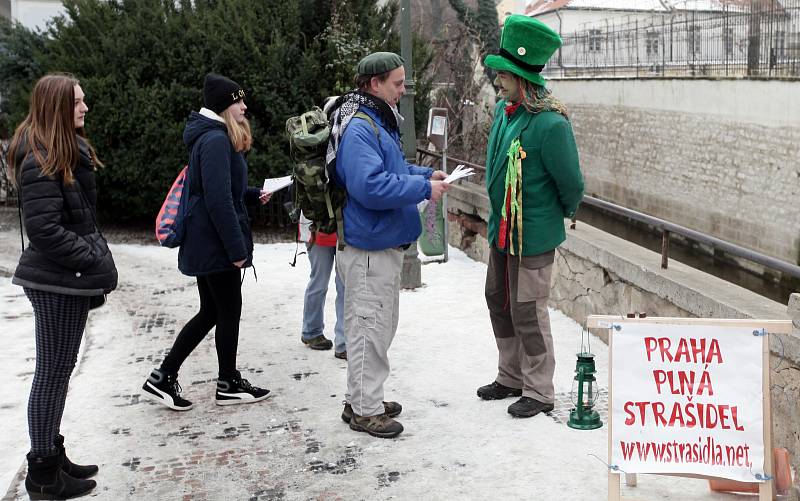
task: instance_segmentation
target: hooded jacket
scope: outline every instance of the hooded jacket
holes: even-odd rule
[[[250,225],[245,203],[255,203],[260,193],[259,188],[248,188],[247,163],[242,153],[235,151],[228,135],[226,124],[192,111],[185,128],[183,139],[190,152],[188,175],[189,181],[189,208],[185,222],[185,235],[179,251],[178,265],[181,272],[190,276],[198,276],[237,269],[234,263],[245,259],[244,267],[252,266],[253,243]]]
[[[97,192],[96,188],[95,167],[90,155],[88,145],[78,136],[79,161],[73,172],[74,182],[65,186],[61,175],[43,176],[40,166],[31,152],[25,148],[21,148],[17,156],[19,193],[25,228],[29,241],[21,256],[12,280],[14,284],[33,289],[69,295],[86,296],[96,296],[111,292],[117,285],[118,276],[114,261],[105,239],[99,231],[95,222]]]

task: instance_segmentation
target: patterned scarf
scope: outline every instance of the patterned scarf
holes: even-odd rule
[[[334,165],[342,136],[353,116],[358,112],[359,108],[363,106],[375,111],[389,130],[399,132],[397,117],[390,106],[383,100],[370,94],[359,91],[351,91],[339,97],[333,105],[329,117],[331,131],[326,156],[326,163],[329,173]]]

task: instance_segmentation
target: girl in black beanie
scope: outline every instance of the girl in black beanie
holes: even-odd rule
[[[214,326],[219,375],[216,393],[216,404],[223,405],[258,402],[267,398],[271,392],[251,385],[236,368],[236,358],[242,302],[240,270],[252,265],[253,242],[245,203],[267,203],[271,194],[247,185],[247,165],[244,155],[251,147],[252,139],[249,123],[246,118],[245,92],[239,84],[223,76],[208,73],[203,90],[204,107],[198,112],[191,112],[184,133],[184,141],[191,153],[188,172],[190,217],[186,219],[185,234],[179,252],[179,269],[184,274],[196,277],[201,306],[198,313],[183,327],[160,368],[154,369],[143,386],[143,396],[178,411],[190,410],[193,404],[180,396],[181,388],[178,382],[178,371],[185,360]]]

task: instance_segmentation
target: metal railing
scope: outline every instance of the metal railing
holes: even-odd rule
[[[766,78],[799,78],[800,72],[800,0],[750,0],[741,2],[721,2],[704,10],[691,2],[678,3],[665,10],[632,12],[628,15],[588,22],[578,31],[562,34],[563,46],[545,69],[543,75],[554,77],[605,77],[614,76],[667,77],[742,76]]]
[[[618,205],[589,196],[584,196],[582,203],[649,225],[662,232],[662,258],[661,267],[667,270],[669,257],[669,247],[671,234],[681,235],[690,240],[707,245],[725,252],[732,256],[742,258],[765,267],[779,271],[786,275],[796,278],[800,278],[800,266],[795,265],[729,242],[683,226]]]
[[[464,164],[465,166],[474,168],[476,174],[471,177],[471,182],[475,183],[478,182],[483,182],[485,175],[485,166],[477,164],[448,155],[448,162],[454,166],[458,164]],[[417,153],[426,156],[431,157],[441,162],[442,155],[443,154],[421,148],[417,148]]]
[[[661,267],[667,270],[669,262],[669,249],[672,234],[679,235],[698,243],[708,245],[727,253],[734,257],[741,258],[773,270],[779,271],[785,275],[795,278],[800,278],[800,266],[775,258],[680,225],[640,212],[593,197],[585,195],[581,203],[627,218],[631,220],[651,226],[662,234]],[[485,176],[485,167],[451,157],[447,157],[458,163],[463,163],[474,168]],[[441,160],[441,154],[418,148],[418,153]],[[574,229],[577,220],[573,219],[571,227]],[[467,182],[476,182],[471,180]]]

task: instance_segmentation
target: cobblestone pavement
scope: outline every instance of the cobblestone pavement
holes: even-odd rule
[[[575,324],[556,312],[553,324],[559,358],[556,378],[559,397],[553,417],[541,416],[528,420],[512,419],[506,412],[507,402],[482,402],[475,395],[475,388],[491,381],[495,373],[496,351],[482,297],[484,265],[472,262],[458,252],[451,263],[423,267],[424,288],[402,294],[400,327],[390,354],[392,369],[385,398],[402,402],[405,408],[399,419],[407,430],[395,440],[384,440],[351,431],[340,419],[347,366],[329,351],[312,351],[299,342],[303,292],[308,271],[307,259],[301,257],[297,268],[289,268],[294,244],[257,245],[258,283],[249,271],[244,282],[244,303],[239,354],[240,371],[253,383],[272,389],[274,397],[259,404],[221,407],[213,403],[217,359],[211,334],[185,363],[180,375],[185,397],[196,404],[190,412],[177,413],[141,399],[141,386],[150,370],[160,362],[178,330],[198,307],[194,281],[175,271],[175,252],[150,246],[112,245],[120,274],[120,285],[103,308],[91,314],[79,366],[73,377],[62,429],[73,460],[99,463],[98,486],[89,499],[181,500],[486,499],[605,499],[606,467],[589,454],[605,457],[606,429],[580,433],[563,425],[579,333]],[[0,342],[16,347],[2,356],[17,357],[22,368],[3,389],[11,403],[0,411],[0,418],[18,429],[0,432],[18,471],[2,500],[25,500],[22,462],[26,449],[24,406],[32,371],[32,320],[23,314],[3,321],[22,340],[19,345],[0,335]],[[0,270],[13,268],[19,241],[0,232]],[[1,301],[25,301],[5,277],[0,285]],[[657,499],[690,499],[664,493],[672,480],[655,480]],[[598,366],[605,375],[604,353],[598,354]],[[326,316],[333,323],[331,300]]]

